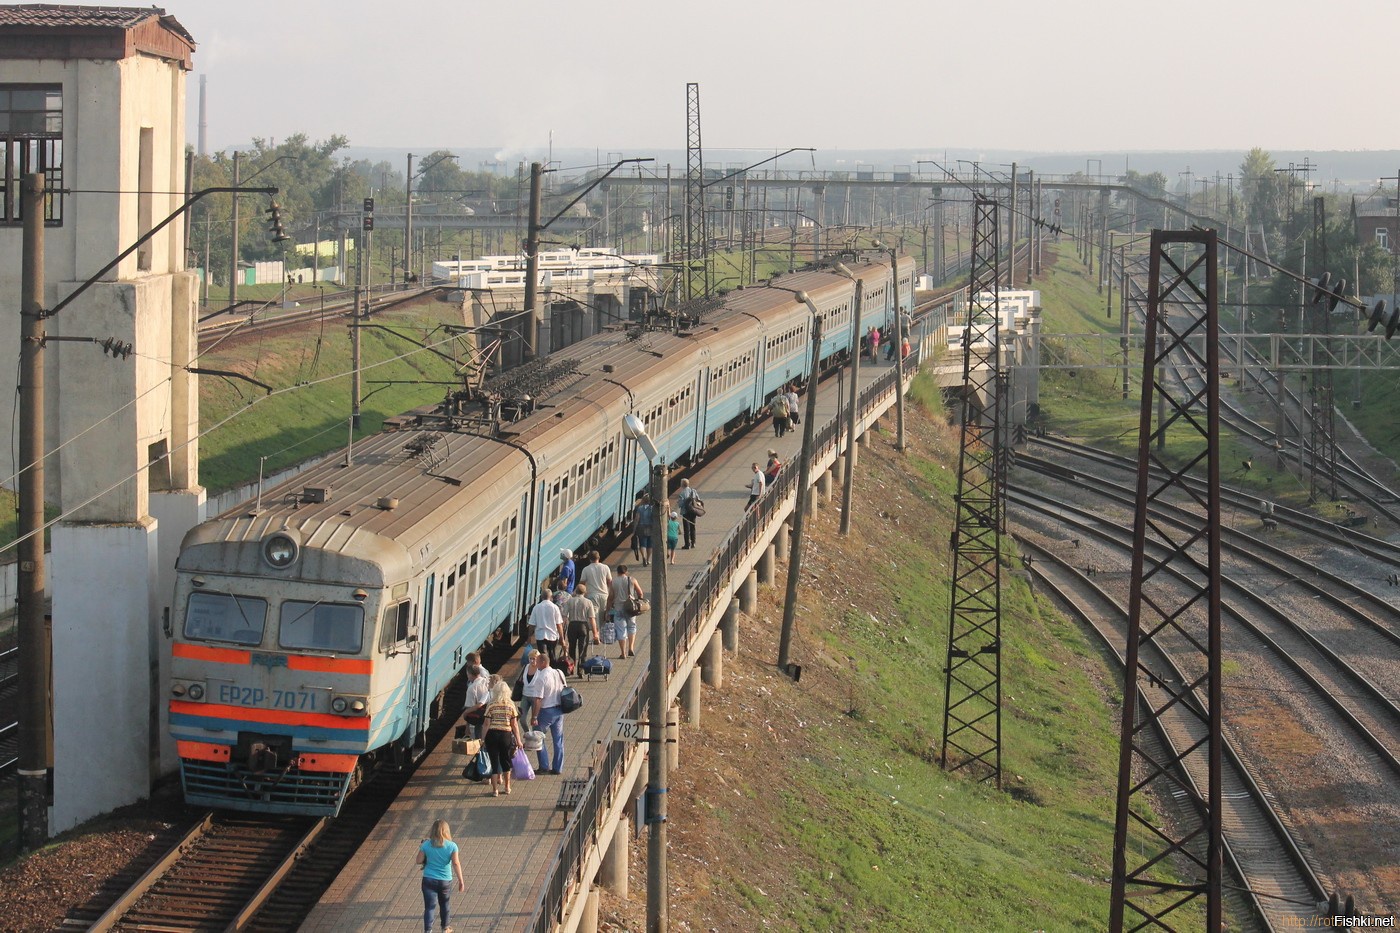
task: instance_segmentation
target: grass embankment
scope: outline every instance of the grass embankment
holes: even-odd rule
[[[278,391],[270,398],[260,388],[242,381],[209,376],[200,377],[201,430],[214,429],[201,439],[200,470],[201,483],[214,492],[257,479],[260,459],[266,457],[265,474],[340,448],[346,443],[350,405],[351,348],[347,328],[339,323],[326,325],[323,330],[232,338],[201,358],[203,367],[236,371],[274,387]],[[455,363],[413,343],[429,344],[448,356],[462,357],[462,339],[451,340],[437,327],[445,323],[463,323],[459,306],[430,297],[375,317],[369,323],[391,329],[368,328],[362,331],[362,423],[357,436],[377,432],[385,418],[442,398],[454,382]]]
[[[809,528],[813,537],[804,566],[794,657],[804,668],[795,685],[772,669],[782,611],[779,588],[765,589],[755,618],[741,622],[740,656],[728,662],[724,689],[705,692],[701,728],[683,731],[680,768],[671,789],[673,919],[712,929],[1069,930],[1103,928],[1107,917],[1116,771],[1117,677],[1082,633],[1030,592],[1013,558],[1003,564],[1003,792],[939,768],[949,607],[950,539],[959,437],[938,406],[936,387],[920,376],[908,424],[912,450],[902,459],[893,454],[889,423],[859,463],[852,534],[840,538],[835,502],[820,508]],[[632,929],[640,918],[641,898],[626,905],[606,900],[607,911]],[[645,863],[644,843],[635,846],[632,863],[640,891]]]
[[[1117,367],[1116,340],[1110,366],[1102,366],[1106,356],[1088,341],[1059,335],[1119,333],[1118,296],[1115,291],[1113,320],[1105,314],[1106,299],[1075,254],[1071,243],[1060,243],[1043,276],[1032,285],[1042,291],[1044,341],[1067,348],[1068,360],[1083,360],[1084,368],[1042,370],[1040,374],[1040,422],[1057,434],[1122,455],[1137,457],[1143,361],[1141,351],[1135,346],[1128,359],[1128,398],[1123,398],[1121,368]],[[1258,448],[1221,426],[1222,479],[1231,487],[1292,504],[1305,504],[1306,492],[1293,476],[1261,461],[1257,470],[1240,470],[1241,461],[1259,454]],[[1178,418],[1167,431],[1166,449],[1155,453],[1156,458],[1175,466],[1198,454],[1202,443],[1198,428]],[[1257,420],[1272,423],[1272,414],[1254,413]],[[1133,320],[1133,334],[1141,333],[1141,322]],[[1222,388],[1229,391],[1233,383],[1222,379]]]

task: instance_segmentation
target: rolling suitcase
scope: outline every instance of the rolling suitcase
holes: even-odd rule
[[[612,662],[608,658],[601,656],[594,656],[585,660],[582,665],[581,673],[589,680],[594,676],[600,676],[606,681],[611,672]]]

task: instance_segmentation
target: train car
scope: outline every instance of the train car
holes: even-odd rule
[[[190,530],[181,547],[173,605],[169,713],[187,801],[200,805],[267,812],[334,814],[371,767],[408,761],[422,750],[426,729],[449,681],[461,670],[466,654],[494,637],[516,638],[541,585],[556,565],[559,548],[583,549],[618,527],[649,478],[645,455],[622,432],[623,417],[636,413],[669,464],[691,462],[729,431],[763,415],[765,402],[787,382],[807,380],[812,313],[792,292],[805,291],[823,319],[822,360],[835,363],[851,350],[854,282],[827,269],[784,276],[781,288],[750,287],[731,294],[722,307],[684,328],[601,332],[539,364],[554,376],[545,390],[494,409],[513,413],[486,432],[466,410],[477,401],[458,394],[437,406],[391,420],[393,428],[359,444],[346,457],[328,459],[248,505],[230,510]],[[870,291],[886,287],[889,266],[847,260]]]

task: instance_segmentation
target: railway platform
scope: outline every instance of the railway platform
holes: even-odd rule
[[[302,924],[305,933],[363,930],[416,932],[423,924],[417,849],[435,819],[446,819],[460,848],[467,890],[451,895],[451,924],[456,931],[504,931],[590,928],[598,902],[588,894],[609,846],[630,831],[629,805],[644,785],[645,744],[624,747],[610,742],[616,720],[639,711],[649,657],[649,625],[642,618],[635,657],[618,661],[613,645],[599,647],[615,664],[607,681],[571,678],[584,700],[583,707],[565,718],[565,761],[561,775],[514,783],[511,796],[493,797],[488,784],[474,784],[459,776],[466,760],[452,753],[450,737],[431,750],[404,790]],[[767,418],[689,476],[708,508],[698,521],[696,549],[677,551],[677,563],[668,567],[668,609],[672,623],[670,693],[676,696],[707,650],[718,650],[720,618],[733,614],[740,588],[752,584],[754,570],[765,557],[771,566],[775,538],[785,530],[795,507],[801,427],[777,439]],[[841,380],[829,376],[818,391],[813,480],[817,485],[845,445],[837,417]],[[895,405],[893,366],[882,362],[860,367],[857,437]],[[765,464],[769,448],[779,451],[785,471],[758,509],[746,513],[752,462]],[[619,562],[633,565],[630,552],[620,550],[603,558],[614,569]],[[744,649],[776,656],[777,645],[751,644]],[[513,680],[519,669],[517,658],[499,673]],[[635,568],[650,596],[650,570]]]

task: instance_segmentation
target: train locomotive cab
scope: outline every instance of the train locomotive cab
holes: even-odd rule
[[[383,539],[371,544],[372,555],[338,540],[333,548],[308,545],[290,528],[250,535],[246,519],[209,522],[190,531],[177,564],[177,586],[171,614],[171,679],[167,685],[170,728],[176,747],[187,802],[219,808],[334,816],[369,766],[411,732],[410,670],[415,656],[407,556]]]

